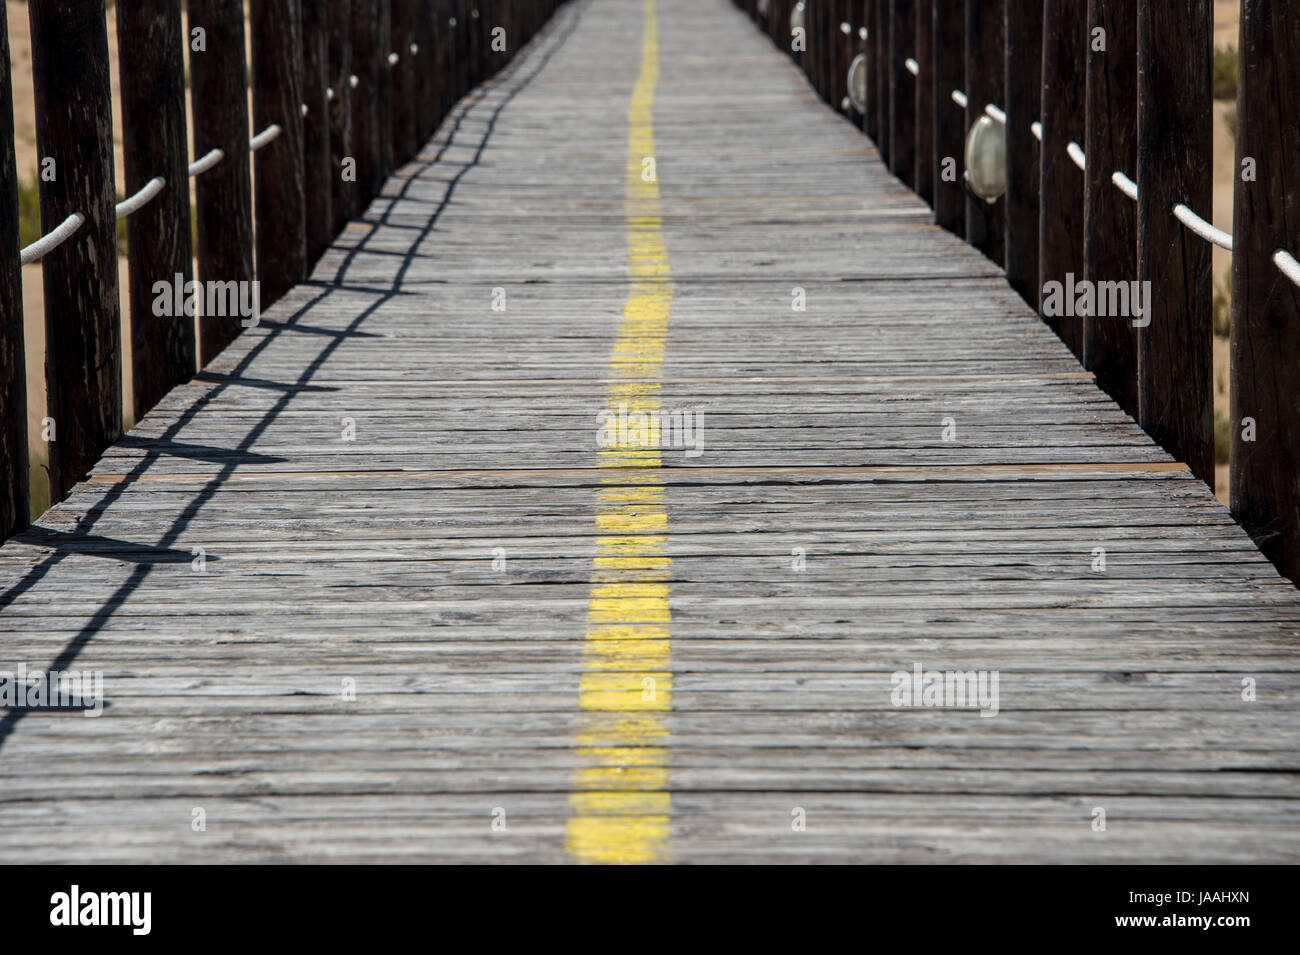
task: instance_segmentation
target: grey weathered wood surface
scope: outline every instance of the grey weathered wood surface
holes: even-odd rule
[[[675,293],[662,390],[665,407],[704,411],[704,455],[663,454],[672,574],[671,855],[679,861],[1295,861],[1300,850],[1296,739],[1300,726],[1300,600],[1207,490],[1124,417],[984,256],[936,226],[853,126],[819,103],[794,66],[724,0],[659,0],[661,72],[655,110],[657,165]],[[628,286],[625,257],[626,110],[640,52],[640,3],[585,0],[568,5],[508,69],[467,97],[300,284],[193,381],[174,390],[38,525],[0,548],[2,664],[102,669],[109,705],[100,719],[38,711],[0,722],[0,852],[7,861],[562,861],[600,477],[593,431]],[[890,707],[890,673],[923,667],[1001,670],[1001,713]],[[507,289],[507,312],[491,311],[492,288]],[[807,290],[807,312],[791,311],[793,287]],[[494,808],[507,809],[508,831],[491,831]],[[356,420],[356,442],[340,441],[343,417]],[[807,811],[807,831],[791,831],[792,808]],[[1106,573],[1089,569],[1097,546],[1107,549]],[[342,679],[357,680],[357,700],[340,699]],[[207,831],[190,829],[194,808],[206,810]],[[1257,700],[1241,700],[1245,677],[1257,681]]]

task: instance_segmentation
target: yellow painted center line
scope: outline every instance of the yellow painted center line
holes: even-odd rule
[[[605,447],[598,452],[603,487],[597,494],[596,541],[579,698],[579,722],[575,749],[578,765],[572,783],[565,848],[575,861],[601,863],[647,863],[667,859],[671,807],[668,785],[668,723],[672,686],[666,513],[658,442],[610,429]],[[628,113],[629,132],[625,198],[630,287],[611,357],[605,409],[650,415],[659,411],[662,368],[673,292],[654,163],[653,105],[658,76],[658,44],[655,0],[644,0],[641,62]]]

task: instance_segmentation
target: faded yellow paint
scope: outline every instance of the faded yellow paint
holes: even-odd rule
[[[579,767],[573,778],[565,848],[576,861],[598,863],[647,863],[667,860],[671,813],[668,785],[668,724],[672,689],[667,521],[662,484],[657,417],[664,352],[674,291],[663,233],[657,177],[648,174],[655,149],[652,116],[659,62],[655,0],[644,0],[640,72],[629,104],[625,223],[631,284],[611,356],[606,408],[611,415],[644,416],[649,420],[622,433],[608,420],[605,446],[598,454],[605,486],[597,493],[596,542],[579,699],[580,727],[574,744]]]

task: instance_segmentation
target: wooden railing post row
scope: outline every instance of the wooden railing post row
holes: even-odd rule
[[[1067,155],[1068,142],[1082,143],[1084,136],[1087,25],[1086,20],[1086,0],[1044,0],[1041,100],[1042,145],[1040,151],[1039,255],[1040,301],[1042,286],[1049,282],[1079,281],[1083,272],[1083,173]],[[1082,321],[1078,316],[1044,315],[1044,320],[1078,357],[1082,358]]]
[[[355,181],[344,179],[344,160],[355,159],[353,148],[353,91],[351,83],[353,72],[352,45],[352,3],[363,0],[332,0],[329,4],[329,85],[334,94],[329,103],[330,171],[330,203],[333,234],[338,234],[358,211],[358,192]]]
[[[101,452],[121,435],[123,422],[110,66],[104,0],[38,0],[29,4],[37,145],[41,162],[40,195],[42,233],[48,233],[76,212],[85,217],[81,229],[43,258],[46,347],[47,414],[54,421],[54,439],[49,444],[51,502],[62,500],[73,485],[83,479]]]
[[[1043,25],[1043,4],[1039,2],[1022,3],[1011,0],[1005,6],[1005,97],[1007,157],[1005,267],[1008,283],[1037,311],[1041,292],[1039,277],[1039,208],[1040,146],[1031,126],[1041,120],[1041,72]]]
[[[913,55],[920,68],[915,82],[913,119],[915,130],[915,190],[920,197],[933,207],[934,189],[934,134],[933,115],[934,93],[933,54],[932,50],[933,34],[932,22],[933,10],[931,0],[916,0],[914,34],[915,51]]]
[[[116,8],[125,193],[133,196],[156,176],[164,178],[163,191],[126,219],[133,379],[133,418],[138,420],[177,384],[190,378],[196,370],[196,346],[193,321],[184,313],[155,315],[156,282],[178,287],[181,296],[193,277],[188,168],[188,135],[185,105],[184,39],[180,0],[162,0],[153,4],[123,4]]]
[[[1162,4],[1139,4],[1137,40],[1137,280],[1149,284],[1148,325],[1138,331],[1139,410],[1141,427],[1202,480],[1213,486],[1212,343],[1211,244],[1192,233],[1172,215],[1174,206],[1181,203],[1209,222],[1212,203],[1212,0],[1172,0]]]
[[[966,0],[965,73],[964,90],[967,96],[965,126],[967,131],[984,115],[986,106],[991,104],[1001,108],[1005,100],[1004,79],[1004,15],[1003,0]],[[999,265],[1005,259],[1005,197],[1001,197],[991,204],[969,192],[966,197],[966,239]]]
[[[336,232],[332,207],[334,170],[331,155],[331,137],[333,116],[327,94],[330,84],[329,42],[330,38],[329,10],[330,0],[302,0],[302,102],[307,108],[303,125],[303,151],[305,207],[306,273],[328,248]]]
[[[255,131],[259,133],[275,124],[281,127],[281,134],[254,154],[257,277],[260,284],[262,307],[271,305],[306,277],[307,246],[306,241],[302,98],[301,0],[250,0],[250,28],[253,68],[253,114]]]
[[[18,179],[14,149],[13,97],[6,18],[0,18],[0,542],[29,523],[29,473],[23,301],[21,281],[18,195]]]
[[[898,178],[912,188],[916,185],[915,79],[904,64],[909,57],[914,57],[916,16],[914,6],[915,0],[891,0],[889,45],[890,53],[890,66],[889,113],[890,117],[889,138],[892,147],[890,159],[891,169]]]
[[[1279,271],[1272,258],[1279,249],[1300,258],[1300,126],[1294,119],[1300,112],[1300,4],[1293,0],[1246,0],[1242,3],[1238,71],[1231,346],[1231,417],[1230,494],[1233,513],[1284,575],[1300,584],[1300,396],[1300,290]]]
[[[1137,0],[1089,0],[1084,151],[1087,157],[1084,202],[1084,278],[1092,284],[1096,312],[1102,309],[1104,283],[1123,283],[1110,288],[1130,289],[1137,272],[1136,204],[1113,184],[1112,175],[1116,170],[1136,180],[1137,92],[1136,30]],[[1134,418],[1138,417],[1137,334],[1131,316],[1091,314],[1083,319],[1083,366],[1095,373],[1097,384]]]
[[[934,79],[932,121],[934,149],[933,207],[936,224],[960,236],[965,236],[965,194],[961,184],[965,134],[963,111],[952,101],[953,90],[963,88],[965,80],[965,23],[964,10],[954,9],[951,0],[932,0],[932,63],[929,68]]]
[[[244,14],[242,0],[188,0],[188,20],[191,31],[203,29],[203,51],[197,51],[191,43],[190,64],[194,154],[197,159],[219,147],[225,158],[196,178],[195,191],[198,273],[200,283],[251,283],[254,279],[252,204]],[[206,365],[242,330],[237,316],[204,315],[200,322],[200,365]]]

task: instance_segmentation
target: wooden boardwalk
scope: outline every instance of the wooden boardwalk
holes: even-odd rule
[[[487,861],[1256,862],[1300,859],[1300,600],[1207,490],[1119,411],[983,256],[931,224],[930,211],[883,168],[861,133],[818,104],[801,75],[724,0],[574,0],[506,71],[468,97],[301,284],[194,381],[176,389],[101,460],[89,480],[0,551],[1,668],[103,671],[104,715],[11,709],[0,723],[0,856],[7,861]],[[639,411],[692,412],[703,452],[598,447],[597,414],[622,402]],[[893,673],[996,671],[999,710],[896,705]]]

